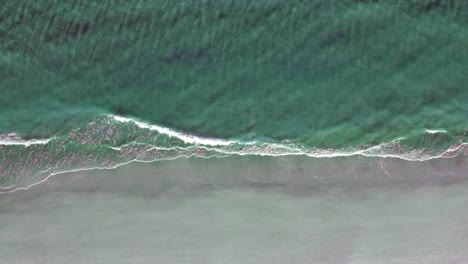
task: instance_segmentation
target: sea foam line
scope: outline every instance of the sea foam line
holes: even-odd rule
[[[137,158],[124,162],[115,164],[116,165],[106,167],[102,167],[98,166],[94,167],[87,167],[68,170],[59,171],[51,173],[39,181],[23,187],[13,188],[17,185],[13,185],[4,187],[0,187],[0,195],[5,194],[10,194],[21,191],[26,191],[34,187],[42,184],[46,182],[55,176],[71,173],[87,171],[98,170],[109,170],[118,168],[122,166],[136,162],[141,163],[150,163],[160,161],[175,160],[181,158],[189,158],[197,155],[193,153],[189,155],[178,155],[173,157],[156,159],[154,160],[141,160]],[[220,157],[215,155],[210,155],[212,156],[200,157],[205,159],[211,158]],[[44,173],[50,170],[50,168],[48,169],[40,172]]]
[[[172,157],[155,159],[146,161],[137,158],[107,167],[97,167],[79,168],[71,170],[52,172],[41,180],[27,186],[14,188],[14,185],[0,188],[0,194],[11,193],[19,191],[24,191],[48,181],[53,176],[60,174],[98,169],[113,169],[134,162],[153,162],[161,160],[170,160],[185,157],[199,157],[203,158],[222,157],[237,155],[242,156],[251,155],[276,157],[277,156],[298,156],[302,155],[317,158],[323,158],[346,157],[359,155],[367,157],[390,158],[394,158],[411,161],[423,161],[440,158],[449,158],[457,155],[460,150],[464,150],[468,145],[468,143],[461,143],[452,146],[437,155],[433,155],[423,154],[423,152],[414,150],[399,154],[387,153],[381,149],[401,141],[404,138],[399,138],[387,143],[383,143],[358,150],[354,149],[345,150],[327,149],[306,149],[290,144],[250,142],[242,143],[237,141],[198,137],[178,132],[168,128],[150,124],[119,116],[108,115],[114,120],[125,123],[133,123],[141,128],[157,131],[158,133],[177,138],[186,143],[194,144],[197,146],[183,147],[175,147],[176,150],[187,150],[195,148],[203,149],[216,152],[222,155],[199,156],[196,153],[182,154]],[[39,140],[34,139],[26,141],[18,137],[13,138],[15,139],[0,141],[0,144],[7,145],[18,145],[29,146],[35,144],[46,144],[55,138]],[[224,147],[244,145],[246,147],[240,150],[225,148]],[[440,130],[426,130],[427,133],[443,133],[446,131]],[[174,148],[162,148],[154,147],[145,151],[150,151],[154,149],[169,150]],[[110,147],[116,151],[120,151],[123,147]],[[46,173],[49,170],[46,170],[42,173]]]
[[[440,130],[434,129],[436,130],[431,129],[427,129],[424,131],[430,134],[444,133],[448,133],[447,132],[446,130]]]
[[[400,155],[384,154],[367,154],[366,152],[379,147],[383,145],[374,146],[367,149],[351,152],[334,152],[324,151],[325,153],[314,154],[303,152],[274,153],[256,152],[245,153],[239,152],[232,152],[221,150],[217,153],[223,153],[225,156],[221,155],[199,156],[195,153],[183,154],[172,157],[149,160],[142,160],[137,157],[131,160],[106,167],[95,167],[81,168],[69,170],[53,172],[41,180],[24,187],[13,188],[16,186],[14,185],[0,188],[0,194],[9,194],[21,191],[26,191],[34,187],[46,182],[54,176],[68,173],[95,170],[108,170],[117,168],[134,162],[145,163],[167,160],[173,160],[181,158],[197,157],[202,158],[218,158],[229,157],[235,155],[243,156],[246,155],[254,155],[278,157],[279,156],[297,156],[304,155],[309,157],[320,158],[346,157],[359,155],[367,157],[390,158],[395,158],[410,161],[425,161],[440,158],[450,158],[456,156],[458,152],[468,146],[468,143],[463,143],[449,148],[445,151],[438,155],[432,156],[425,158],[417,158],[405,157]],[[200,146],[199,148],[210,150],[218,150],[217,148],[213,148]],[[48,170],[42,172],[47,172]]]
[[[156,131],[159,133],[163,134],[180,139],[186,143],[197,144],[207,145],[212,146],[226,146],[237,142],[227,140],[208,138],[203,138],[186,134],[179,132],[173,130],[165,127],[149,124],[128,118],[120,116],[110,115],[108,116],[112,118],[117,121],[125,123],[135,123],[138,127]]]
[[[6,146],[11,145],[18,145],[27,147],[33,145],[44,145],[49,143],[49,142],[54,139],[34,139],[30,140],[2,140],[0,141],[0,145]]]
[[[108,170],[117,168],[134,162],[145,163],[167,160],[173,160],[181,158],[197,157],[202,158],[218,158],[229,157],[235,155],[243,156],[246,155],[277,156],[298,156],[303,155],[311,157],[320,158],[343,157],[358,155],[369,157],[390,158],[394,158],[412,161],[425,161],[440,158],[448,158],[456,156],[458,151],[468,146],[468,143],[463,143],[456,146],[448,148],[448,149],[439,155],[434,156],[424,159],[414,159],[402,158],[402,156],[396,155],[369,155],[364,152],[380,146],[374,146],[368,149],[358,151],[345,153],[333,153],[314,155],[302,152],[281,153],[277,154],[267,153],[238,153],[220,152],[228,156],[219,156],[215,155],[205,156],[198,156],[194,153],[178,155],[174,157],[163,158],[151,160],[142,160],[135,158],[126,162],[119,163],[112,166],[104,167],[92,167],[75,169],[55,172],[48,175],[43,179],[24,187],[13,188],[16,186],[14,185],[0,188],[0,195],[14,193],[20,191],[26,191],[34,187],[46,182],[55,176],[69,173],[94,170]],[[200,147],[208,150],[212,150],[216,148]],[[452,155],[448,156],[446,155],[452,153]],[[43,172],[49,171],[47,170]]]
[[[291,144],[269,143],[262,143],[253,141],[247,142],[240,142],[229,140],[206,138],[199,137],[186,134],[164,127],[150,124],[121,116],[107,115],[116,121],[135,124],[139,127],[157,131],[162,134],[177,138],[187,143],[196,144],[198,148],[214,151],[227,155],[238,155],[242,156],[247,155],[270,156],[286,156],[303,155],[316,158],[323,158],[346,157],[358,155],[369,157],[394,158],[411,161],[424,161],[439,158],[450,157],[454,155],[447,155],[466,147],[467,143],[461,143],[448,148],[448,149],[437,155],[424,154],[422,150],[410,150],[403,153],[386,153],[381,149],[397,143],[405,139],[401,137],[386,143],[382,143],[378,145],[372,146],[362,149],[344,149],[340,150],[336,149],[305,149]],[[241,151],[221,148],[216,148],[216,146],[232,146],[237,144],[246,146],[247,148]],[[444,130],[434,130],[426,129],[426,132],[431,134],[440,133],[448,133]],[[200,146],[200,145],[210,146],[214,148]]]

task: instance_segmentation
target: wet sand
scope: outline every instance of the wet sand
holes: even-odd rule
[[[61,174],[41,185],[26,191],[0,196],[0,256],[4,263],[468,263],[468,159],[464,157],[415,162],[392,159],[354,157],[323,159],[300,157],[236,157],[213,159],[192,158],[150,163],[134,163],[111,170],[95,170]]]

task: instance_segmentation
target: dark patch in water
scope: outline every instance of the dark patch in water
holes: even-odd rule
[[[319,42],[319,46],[320,48],[324,48],[341,43],[345,43],[345,44],[349,43],[350,39],[350,35],[349,32],[342,30],[340,31],[334,32],[326,36],[321,40]]]
[[[423,6],[422,11],[425,12],[429,12],[435,9],[437,9],[441,7],[442,1],[440,0],[432,0],[427,3],[427,4]]]
[[[114,112],[115,114],[120,116],[124,116],[126,112],[123,107],[116,107],[114,110]]]
[[[66,34],[70,36],[77,37],[81,35],[85,34],[89,31],[90,27],[90,24],[88,23],[70,23],[66,31]]]
[[[355,0],[352,2],[358,3],[362,3],[366,4],[371,3],[375,3],[379,1],[380,0]]]
[[[208,53],[206,49],[202,48],[196,49],[189,49],[185,48],[183,49],[179,49],[175,50],[166,56],[165,55],[162,59],[166,64],[181,63],[189,63],[187,64],[195,63],[196,61],[201,59],[207,56]]]

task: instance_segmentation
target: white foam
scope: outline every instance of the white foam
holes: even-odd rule
[[[5,193],[10,193],[23,190],[27,190],[46,181],[55,175],[70,172],[75,172],[96,169],[112,169],[133,162],[153,162],[159,160],[174,159],[184,157],[190,157],[194,156],[203,158],[218,157],[225,157],[235,155],[244,156],[248,155],[265,156],[298,156],[302,155],[315,158],[328,158],[358,156],[386,158],[394,158],[412,161],[423,161],[440,158],[447,158],[455,156],[468,147],[468,143],[455,144],[450,147],[441,153],[435,154],[428,153],[423,150],[402,150],[402,153],[396,153],[400,142],[403,138],[398,138],[390,142],[359,149],[309,149],[295,145],[289,141],[284,144],[279,143],[239,142],[227,140],[199,137],[178,132],[168,128],[150,124],[119,116],[108,115],[113,120],[124,123],[132,123],[141,128],[157,131],[158,133],[179,139],[194,146],[181,147],[181,146],[167,148],[163,147],[154,146],[144,151],[161,150],[166,151],[177,150],[181,152],[175,156],[164,158],[157,158],[145,161],[137,158],[108,167],[77,168],[73,170],[49,172],[49,169],[40,172],[47,174],[45,178],[28,186],[22,187],[10,186],[4,187],[0,187],[0,194]],[[14,133],[0,137],[0,145],[17,145],[28,146],[38,144],[46,144],[55,138],[38,140],[23,140]],[[212,151],[216,154],[205,155],[190,151],[197,148]],[[131,147],[131,143],[117,147],[109,146],[112,150],[120,151],[124,148]],[[440,133],[448,133],[443,130],[431,130],[427,129],[426,132],[431,134]]]
[[[397,139],[389,143],[385,143],[362,150],[345,152],[347,151],[340,152],[329,150],[318,150],[307,152],[292,148],[290,152],[271,153],[263,151],[254,151],[238,152],[200,146],[200,148],[208,150],[214,150],[224,155],[197,156],[195,153],[190,153],[189,155],[183,154],[172,157],[155,159],[153,160],[140,160],[137,158],[107,167],[95,167],[81,168],[69,170],[59,171],[51,173],[41,180],[24,187],[16,187],[15,185],[3,187],[0,188],[0,195],[22,191],[26,191],[47,181],[57,175],[73,172],[87,171],[96,169],[103,170],[114,169],[134,162],[149,163],[161,160],[173,160],[181,158],[196,157],[202,158],[227,157],[234,155],[242,156],[247,155],[272,156],[274,157],[285,156],[299,156],[304,155],[309,157],[320,158],[348,157],[358,155],[368,157],[393,158],[411,161],[424,161],[441,158],[450,158],[459,154],[457,153],[467,147],[468,147],[468,143],[464,143],[452,146],[438,155],[432,155],[421,156],[421,151],[416,151],[403,155],[379,153],[368,153],[371,151],[397,142]],[[41,172],[44,173],[48,172],[50,168]],[[287,146],[278,145],[278,146],[287,148]],[[193,148],[194,147],[189,147],[186,149]]]
[[[259,143],[254,141],[243,143],[232,141],[219,139],[205,138],[198,137],[174,131],[168,128],[150,124],[119,116],[109,115],[115,120],[122,122],[133,122],[139,127],[157,131],[162,134],[177,138],[187,143],[208,146],[227,146],[236,144],[246,146],[241,150],[232,150],[228,148],[212,148],[197,146],[207,150],[211,150],[226,155],[235,155],[284,156],[303,155],[316,158],[323,158],[346,157],[358,155],[369,157],[392,158],[396,158],[411,161],[423,161],[438,158],[442,158],[455,150],[449,149],[437,155],[433,155],[423,152],[423,150],[413,150],[402,153],[390,153],[384,149],[387,147],[391,148],[405,138],[401,137],[389,142],[357,150],[355,149],[306,149],[289,144],[284,145],[276,143]],[[428,130],[427,128],[426,132],[431,133],[448,133],[444,130]],[[458,149],[464,147],[464,144],[454,146]]]
[[[195,144],[199,144],[213,146],[224,146],[236,143],[236,142],[227,140],[208,138],[203,138],[186,134],[172,130],[168,128],[160,126],[149,124],[120,116],[110,115],[113,119],[120,122],[129,123],[135,123],[138,127],[156,131],[159,133],[163,134],[180,139],[186,143]]]
[[[426,129],[425,131],[430,134],[445,133],[447,133],[447,131],[443,130],[436,130]]]
[[[25,146],[27,147],[33,145],[44,145],[50,142],[54,138],[48,139],[38,139],[24,140],[20,138],[15,138],[13,139],[4,139],[0,140],[0,146],[17,145]]]

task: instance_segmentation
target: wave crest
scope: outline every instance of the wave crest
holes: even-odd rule
[[[40,140],[24,140],[15,134],[10,134],[0,137],[0,153],[2,160],[0,164],[0,193],[10,192],[27,189],[44,181],[53,175],[64,172],[97,168],[113,168],[134,161],[147,162],[193,156],[206,158],[213,157],[223,157],[233,155],[285,156],[292,155],[302,155],[319,158],[343,157],[357,155],[372,157],[388,157],[416,161],[455,156],[462,152],[468,154],[467,144],[461,141],[444,148],[433,148],[419,149],[409,148],[405,142],[409,140],[405,138],[399,138],[387,143],[371,146],[362,146],[346,149],[326,149],[310,148],[301,145],[294,141],[287,141],[274,143],[258,142],[253,141],[247,142],[199,137],[175,131],[171,129],[119,116],[107,115],[98,118],[82,126],[72,130],[66,135]],[[437,134],[446,134],[441,131],[427,130],[418,137],[438,143]]]

